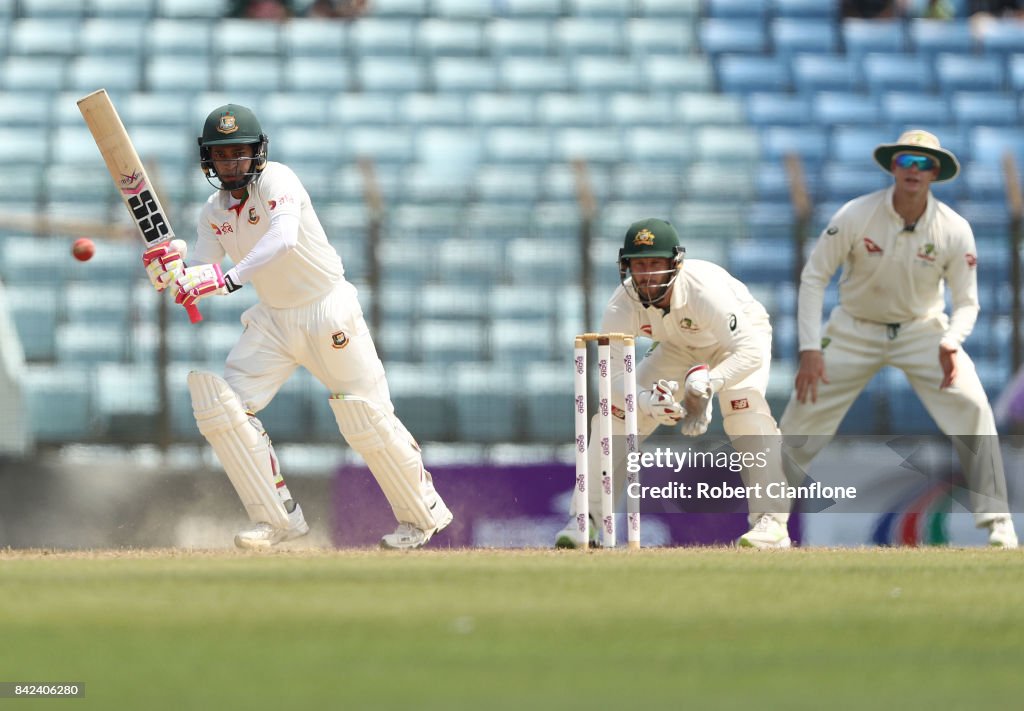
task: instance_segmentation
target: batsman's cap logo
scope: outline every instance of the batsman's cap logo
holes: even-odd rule
[[[234,114],[230,112],[226,112],[221,115],[216,129],[219,133],[226,134],[231,134],[238,131],[239,127]]]
[[[350,340],[344,331],[339,331],[332,334],[331,338],[332,340],[332,347],[339,350],[345,348],[350,342]]]
[[[634,246],[655,246],[655,235],[650,229],[645,228],[638,231],[633,240]]]

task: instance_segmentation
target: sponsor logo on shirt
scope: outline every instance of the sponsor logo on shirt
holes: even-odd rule
[[[640,329],[643,334],[647,336],[651,336],[652,334],[652,329],[651,325],[642,325]]]
[[[680,322],[680,327],[684,330],[692,332],[696,332],[700,330],[700,327],[693,322],[691,318],[683,318]]]
[[[269,207],[271,211],[275,210],[277,206],[287,204],[295,202],[294,201],[291,195],[287,194],[277,198],[276,200],[273,199],[268,202]]]
[[[233,228],[229,222],[226,221],[219,226],[211,222],[210,225],[211,229],[219,236],[228,233],[233,233]]]
[[[249,224],[254,225],[258,223],[261,217],[256,213],[255,207],[250,207],[248,214],[248,220]]]
[[[883,249],[868,237],[864,237],[863,241],[868,254],[875,254],[879,255],[883,254]]]
[[[965,253],[965,259],[967,264],[969,268],[975,268],[977,264],[977,256],[971,253]]]
[[[930,262],[934,262],[936,257],[935,245],[932,243],[926,243],[920,247],[916,255],[917,258]]]
[[[733,332],[737,330],[737,319],[736,315],[731,313],[728,320],[729,330]]]
[[[830,236],[834,235],[838,233],[839,229],[837,226],[829,226],[826,231],[826,234]]]

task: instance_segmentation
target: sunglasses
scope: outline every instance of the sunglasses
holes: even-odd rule
[[[929,171],[937,168],[937,161],[929,156],[906,154],[900,154],[895,157],[893,162],[898,167],[904,169],[915,167],[920,171]]]

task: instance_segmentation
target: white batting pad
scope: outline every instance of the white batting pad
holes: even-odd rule
[[[188,374],[188,384],[192,399],[194,414],[200,431],[209,442],[240,498],[251,520],[255,522],[265,522],[279,528],[287,528],[289,524],[288,514],[276,489],[274,457],[269,439],[258,419],[247,414],[236,395],[227,382],[212,373],[193,371]]]
[[[398,521],[410,523],[426,531],[430,531],[441,525],[450,515],[447,508],[434,489],[430,475],[424,468],[419,448],[414,439],[396,419],[366,399],[352,396],[334,396],[329,401],[340,431],[350,446],[362,456],[389,502]]]
[[[785,484],[782,457],[782,435],[763,395],[755,389],[743,389],[724,392],[720,395],[724,411],[723,427],[737,452],[745,452],[757,456],[759,464],[745,468],[741,475],[746,485],[761,484],[761,491],[766,491],[769,484]],[[766,512],[785,526],[788,520],[791,503],[787,498],[766,498],[748,500],[750,514],[749,519],[752,525]]]

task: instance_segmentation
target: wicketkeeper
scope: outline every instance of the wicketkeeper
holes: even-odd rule
[[[241,315],[244,331],[228,356],[223,377],[196,370],[187,377],[196,420],[238,493],[254,526],[237,534],[234,543],[243,548],[267,547],[308,533],[302,510],[286,488],[271,441],[255,414],[265,407],[298,366],[304,367],[331,392],[329,402],[342,436],[365,460],[391,506],[399,525],[394,533],[383,536],[381,545],[388,548],[418,548],[451,522],[453,516],[433,487],[431,475],[424,468],[418,444],[395,415],[383,369],[358,302],[356,290],[345,278],[341,259],[328,241],[303,185],[289,167],[267,160],[268,139],[253,113],[246,107],[229,104],[215,110],[207,117],[199,142],[200,167],[216,190],[202,210],[190,267],[183,264],[184,255],[167,243],[149,250],[143,258],[155,289],[175,288],[177,302],[187,305],[212,296],[226,296],[247,286],[256,290],[259,302]],[[219,264],[227,254],[235,265],[225,272]]]
[[[717,395],[725,431],[739,452],[765,453],[767,465],[749,467],[742,473],[747,486],[760,484],[763,492],[770,483],[784,484],[781,456],[781,437],[765,396],[770,366],[772,330],[766,310],[750,293],[747,287],[713,262],[686,259],[675,227],[660,219],[644,219],[629,226],[619,257],[620,282],[605,310],[601,331],[649,336],[657,343],[637,367],[638,397],[638,431],[641,442],[660,425],[677,426],[682,434],[693,437],[705,434],[713,413],[713,396]],[[790,501],[766,497],[748,499],[751,529],[738,540],[739,545],[762,548],[783,548],[791,546],[787,528]],[[588,447],[590,511],[600,511],[601,502],[599,447]],[[613,375],[613,436],[624,435],[623,378],[620,370]],[[556,537],[556,546],[574,548],[582,545],[574,518]],[[626,453],[615,447],[614,472],[623,471]],[[611,362],[622,362],[622,345],[613,340]],[[591,518],[590,544],[596,544],[598,530]],[[600,431],[597,416],[591,422],[591,434]]]

